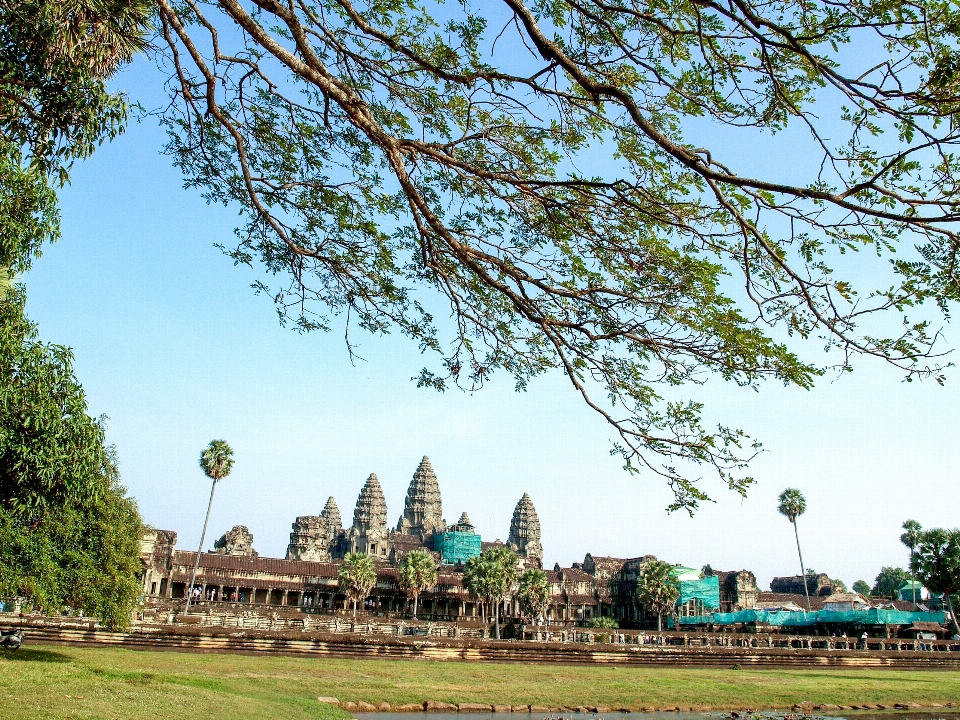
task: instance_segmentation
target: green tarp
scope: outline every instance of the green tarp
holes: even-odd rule
[[[435,542],[434,549],[441,553],[443,564],[456,564],[460,562],[466,562],[469,558],[481,555],[481,537],[475,533],[455,532],[444,532]]]
[[[760,610],[747,610],[731,613],[713,613],[708,615],[684,617],[679,618],[679,625],[696,625],[713,624],[717,625],[750,624],[786,627],[806,627],[816,625],[909,625],[915,622],[930,622],[942,624],[944,620],[944,612],[910,612],[875,608],[870,610],[836,611],[813,611],[805,613],[801,612]]]
[[[680,596],[676,604],[682,605],[691,600],[701,600],[705,610],[714,610],[720,608],[719,595],[719,582],[717,576],[710,576],[697,580],[680,580]]]

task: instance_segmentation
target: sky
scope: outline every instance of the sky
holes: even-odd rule
[[[764,590],[772,577],[799,572],[792,525],[776,512],[776,496],[786,487],[801,488],[809,504],[798,525],[806,566],[847,582],[873,579],[883,565],[906,565],[907,551],[898,541],[901,523],[911,517],[926,527],[957,525],[960,370],[951,370],[945,387],[932,382],[903,383],[899,371],[872,360],[859,360],[854,373],[825,377],[810,391],[768,383],[755,392],[715,379],[687,394],[706,404],[706,419],[742,428],[765,444],[750,470],[757,481],[744,500],[707,475],[702,486],[715,498],[693,516],[665,511],[673,496],[658,477],[628,475],[609,452],[613,433],[577,397],[559,371],[537,379],[521,394],[502,376],[476,394],[418,389],[411,379],[425,363],[414,344],[400,336],[352,336],[363,359],[350,363],[341,332],[300,334],[279,325],[271,302],[251,291],[258,272],[235,265],[213,245],[230,242],[238,219],[234,209],[207,205],[161,153],[164,132],[149,118],[75,167],[72,184],[61,193],[63,240],[47,248],[26,278],[29,312],[43,340],[71,346],[92,414],[108,416],[108,440],[117,446],[123,480],[150,526],[177,531],[181,550],[197,548],[210,487],[196,461],[210,439],[225,438],[236,450],[234,472],[218,486],[205,548],[233,525],[247,525],[261,556],[283,557],[294,517],[319,513],[332,494],[349,524],[360,488],[371,471],[379,475],[392,525],[402,513],[404,493],[422,456],[428,454],[437,473],[448,522],[467,511],[484,540],[506,539],[513,507],[528,491],[540,516],[546,567],[581,561],[586,553],[631,557],[648,553],[687,566],[753,570]],[[157,76],[142,60],[118,76],[117,86],[150,105]],[[763,154],[771,169],[795,166],[790,143],[769,142]]]

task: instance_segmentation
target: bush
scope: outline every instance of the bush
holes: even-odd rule
[[[619,623],[615,618],[604,616],[594,616],[589,623],[589,627],[596,628],[619,628]]]

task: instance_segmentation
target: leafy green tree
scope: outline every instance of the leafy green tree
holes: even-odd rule
[[[202,532],[193,570],[187,592],[187,602],[183,613],[188,615],[192,600],[196,577],[205,540],[212,504],[217,483],[229,475],[234,464],[233,451],[229,444],[222,440],[212,440],[209,444],[201,453],[199,460],[199,464],[207,478],[211,479],[211,491]]]
[[[518,559],[515,553],[506,546],[497,545],[484,551],[480,555],[469,559],[464,567],[463,583],[472,596],[494,610],[495,630],[495,638],[500,639],[499,606],[513,591],[519,576],[517,565]]]
[[[707,497],[698,464],[714,470],[725,485],[744,494],[752,481],[744,468],[757,446],[738,429],[704,425],[700,405],[661,391],[714,374],[750,388],[769,378],[806,388],[825,370],[796,356],[807,339],[823,340],[847,370],[858,353],[881,357],[912,377],[940,374],[927,302],[945,312],[960,295],[954,270],[960,248],[954,224],[960,196],[957,109],[960,9],[947,2],[717,2],[610,3],[557,0],[480,3],[236,0],[156,1],[173,98],[165,115],[174,161],[209,201],[236,204],[244,215],[229,254],[238,263],[262,262],[279,283],[257,285],[298,329],[329,329],[338,317],[378,334],[398,330],[435,355],[418,377],[423,387],[477,389],[499,372],[509,373],[518,389],[554,367],[565,373],[573,391],[610,426],[627,468],[661,474],[674,492],[673,508],[693,509]],[[744,155],[766,152],[758,139],[782,131],[806,145],[789,171]]]
[[[884,566],[876,577],[874,585],[871,591],[871,595],[878,597],[896,598],[898,589],[906,582],[912,579],[911,574],[903,568]]]
[[[638,575],[636,591],[639,604],[648,612],[657,616],[657,630],[663,630],[663,618],[672,614],[675,610],[676,603],[680,596],[680,583],[673,572],[673,567],[668,563],[661,561],[650,561],[643,565]]]
[[[120,133],[127,113],[123,96],[108,93],[106,83],[115,68],[143,46],[152,4],[145,0],[0,0],[0,273],[3,279],[0,295],[0,598],[20,597],[34,605],[56,610],[65,607],[99,617],[112,628],[126,626],[139,594],[139,539],[143,528],[136,506],[121,487],[112,448],[105,446],[103,421],[90,418],[82,388],[74,375],[70,349],[37,341],[37,330],[24,314],[25,294],[14,278],[28,269],[45,244],[60,237],[55,187],[66,182],[72,160],[88,156],[99,143]]]
[[[593,628],[605,628],[610,629],[619,627],[619,623],[615,618],[607,616],[595,616],[589,621],[589,626]]]
[[[377,579],[375,563],[370,556],[362,553],[352,552],[345,555],[338,572],[338,585],[352,603],[353,607],[353,616],[356,617],[357,604],[365,599],[376,584]]]
[[[403,557],[398,570],[400,587],[413,598],[413,619],[417,620],[418,600],[421,593],[436,585],[438,577],[438,569],[433,557],[427,550],[413,550]]]
[[[150,0],[0,0],[0,125],[3,129],[3,141],[17,148],[25,148],[31,165],[60,184],[67,181],[73,159],[88,157],[103,141],[121,133],[127,118],[127,106],[124,96],[109,92],[106,82],[116,69],[146,47],[153,4]]]
[[[551,594],[551,587],[546,572],[537,568],[528,568],[519,575],[516,596],[522,613],[533,620],[540,618],[545,614],[550,604]]]
[[[793,488],[786,488],[778,498],[778,512],[788,518],[794,528],[796,542],[801,569],[800,577],[803,582],[807,606],[807,611],[811,608],[806,574],[816,574],[809,568],[805,574],[797,527],[797,518],[806,512],[806,500],[800,490]]]
[[[868,583],[862,580],[857,580],[852,587],[853,592],[857,593],[864,596],[869,596],[871,591]]]
[[[910,565],[912,568],[914,551],[922,531],[922,526],[916,520],[907,520],[902,524],[902,528],[905,532],[900,536],[900,541],[910,550]],[[915,604],[918,600],[916,588],[912,591],[913,596],[912,599]]]
[[[952,597],[960,592],[960,530],[946,530],[937,528],[918,532],[911,567],[914,575],[932,592],[945,596],[955,634],[960,635],[960,626],[954,611]]]
[[[99,618],[110,627],[125,627],[139,596],[139,541],[143,528],[135,503],[127,497],[120,481],[113,450],[105,444],[104,421],[90,418],[83,390],[73,373],[71,352],[66,348],[39,342],[36,327],[23,315],[24,294],[21,286],[16,286],[0,303],[0,489],[0,599],[25,598],[29,604],[58,612],[64,606]]]
[[[138,604],[141,588],[138,574],[141,569],[139,557],[140,541],[144,528],[134,501],[127,497],[119,481],[114,459],[110,453],[105,471],[105,487],[92,499],[47,505],[39,514],[27,519],[0,507],[0,598],[9,601],[20,598],[35,607],[54,613],[69,610],[96,617],[112,630],[125,628]]]
[[[838,579],[831,579],[831,583],[832,587],[835,592],[840,592],[845,593],[849,591],[846,585],[842,580]]]

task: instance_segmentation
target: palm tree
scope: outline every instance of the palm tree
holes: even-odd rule
[[[16,277],[9,266],[0,266],[0,300],[2,300],[15,288]]]
[[[184,611],[184,615],[188,614],[191,603],[193,590],[202,552],[216,486],[218,482],[228,476],[232,469],[234,462],[232,449],[225,440],[213,440],[201,453],[199,463],[206,476],[212,480],[211,492],[196,559],[190,583],[187,590],[187,603]]]
[[[918,532],[911,567],[912,573],[932,592],[942,594],[946,601],[955,633],[960,637],[960,629],[954,609],[951,596],[960,592],[960,530],[946,530],[937,528],[931,530]]]
[[[372,558],[364,553],[351,552],[346,554],[338,572],[338,583],[340,588],[353,603],[353,616],[356,617],[357,603],[364,600],[376,584],[376,567]]]
[[[522,612],[532,619],[541,618],[549,606],[551,590],[549,581],[545,572],[536,568],[528,568],[520,576],[518,583],[517,598]]]
[[[495,623],[495,637],[500,640],[499,615],[499,606],[513,591],[518,579],[517,556],[508,546],[497,545],[482,552],[480,556],[469,559],[465,566],[463,580],[464,585],[474,597],[494,607]]]
[[[657,631],[662,630],[663,616],[672,612],[680,595],[680,583],[673,572],[673,567],[668,563],[661,561],[651,561],[643,564],[637,579],[637,599],[640,605],[647,610],[657,615],[658,621]]]
[[[413,612],[412,619],[417,620],[418,601],[420,593],[436,585],[438,578],[438,571],[436,563],[432,555],[427,550],[413,550],[405,555],[399,566],[399,583],[401,588],[413,598]]]
[[[902,528],[905,532],[900,536],[901,543],[908,547],[910,551],[910,565],[912,569],[914,554],[914,550],[918,542],[922,531],[922,527],[916,520],[907,520],[902,524]],[[912,586],[913,603],[917,603],[916,587]]]
[[[806,573],[802,558],[797,527],[797,518],[806,511],[806,500],[800,490],[793,488],[787,488],[780,495],[778,499],[778,512],[789,519],[794,528],[796,541],[801,567],[800,577],[803,585],[806,598],[807,610],[811,609]]]
[[[488,587],[491,574],[486,566],[486,560],[482,555],[469,558],[465,564],[462,581],[463,585],[480,606],[482,623],[487,623],[486,604],[489,594]]]

